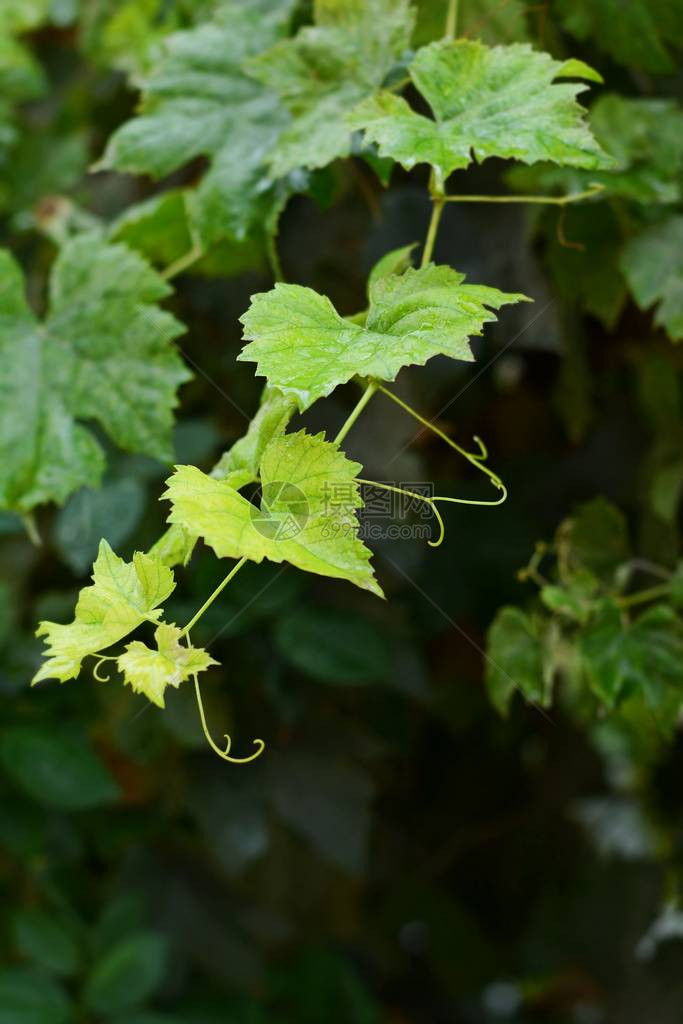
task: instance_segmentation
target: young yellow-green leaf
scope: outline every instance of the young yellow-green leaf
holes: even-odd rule
[[[414,16],[408,0],[315,0],[315,25],[302,28],[294,39],[282,41],[247,64],[248,72],[278,93],[292,116],[291,123],[278,140],[271,154],[271,171],[277,177],[301,167],[312,168],[321,167],[350,153],[350,131],[343,118],[352,106],[378,89],[397,60],[409,45]]]
[[[263,393],[260,407],[249,424],[246,434],[235,442],[221,457],[211,471],[211,476],[218,479],[225,479],[237,490],[258,479],[259,467],[263,453],[268,443],[276,436],[283,433],[295,410],[295,402],[289,397],[266,387]],[[173,523],[152,548],[150,553],[156,555],[166,565],[188,564],[198,536],[184,527]]]
[[[347,459],[335,443],[301,432],[276,437],[266,446],[260,466],[261,498],[260,506],[251,503],[226,480],[214,479],[193,466],[180,466],[168,481],[168,489],[163,496],[173,502],[169,522],[180,525],[203,538],[219,557],[246,558],[259,562],[266,558],[276,562],[286,561],[305,571],[347,580],[382,597],[369,562],[371,554],[359,538],[356,511],[363,506],[355,476],[362,467]]]
[[[257,363],[257,373],[266,377],[270,385],[296,398],[301,411],[356,375],[391,381],[404,365],[423,364],[438,353],[462,360],[473,360],[468,338],[481,333],[484,324],[496,319],[491,309],[526,299],[521,294],[507,294],[485,286],[464,284],[464,276],[448,267],[431,264],[418,270],[410,268],[402,275],[383,276],[373,282],[369,288],[370,306],[364,327],[344,319],[335,310],[329,299],[304,286],[277,283],[271,292],[256,294],[242,320],[246,340],[250,341],[237,358]]]
[[[162,613],[160,607],[175,587],[172,571],[161,563],[159,559],[149,554],[135,553],[132,562],[126,563],[114,553],[106,541],[102,539],[93,570],[93,584],[80,591],[73,623],[62,624],[46,621],[40,623],[36,635],[46,637],[46,660],[33,678],[33,683],[50,678],[65,681],[78,676],[83,658],[99,652],[120,640],[146,620],[157,621]]]
[[[191,376],[170,341],[183,331],[182,325],[170,314],[154,305],[171,290],[142,258],[121,245],[108,245],[94,234],[83,234],[66,243],[59,253],[50,278],[48,315],[41,325],[25,301],[22,271],[8,252],[0,252],[0,429],[5,445],[0,466],[0,507],[24,511],[44,501],[62,501],[80,485],[97,483],[103,468],[103,453],[93,434],[77,421],[94,418],[120,447],[171,461],[171,432],[177,387]]]
[[[431,106],[435,120],[415,112],[402,97],[384,91],[360,103],[348,118],[352,127],[365,130],[367,138],[378,145],[380,155],[396,160],[408,169],[421,162],[433,166],[439,189],[454,169],[467,167],[473,158],[480,162],[489,157],[515,158],[529,164],[546,159],[555,163],[592,169],[611,165],[611,159],[602,151],[584,122],[585,110],[575,102],[575,97],[587,86],[555,80],[572,76],[600,80],[598,75],[580,61],[559,62],[523,43],[491,48],[475,41],[438,42],[419,50],[410,68],[411,81]]]
[[[654,320],[656,325],[664,327],[672,341],[683,340],[683,216],[672,216],[661,223],[647,229],[630,240],[623,249],[620,264],[639,308],[646,309],[658,302]]]
[[[210,165],[196,192],[198,225],[206,245],[226,235],[239,239],[268,218],[281,201],[280,191],[268,178],[264,168],[268,153],[289,119],[276,94],[242,73],[244,59],[272,44],[286,31],[293,0],[235,0],[221,4],[210,22],[168,37],[165,54],[143,85],[142,113],[121,126],[110,139],[100,166],[161,178],[199,156],[209,157]]]
[[[211,471],[211,476],[220,479],[227,479],[235,488],[240,489],[258,478],[259,469],[264,451],[271,440],[275,437],[282,434],[295,411],[295,402],[291,397],[280,392],[266,387],[263,392],[260,407],[249,424],[246,434],[235,442],[223,455]]]
[[[204,650],[181,642],[182,630],[173,624],[161,623],[155,631],[156,651],[138,640],[128,644],[125,651],[117,660],[118,668],[124,675],[124,680],[135,692],[144,694],[150,701],[161,708],[165,707],[164,693],[167,686],[177,687],[192,676],[218,663]]]

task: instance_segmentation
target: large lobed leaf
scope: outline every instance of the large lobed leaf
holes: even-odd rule
[[[403,274],[382,276],[371,283],[369,312],[364,326],[343,319],[335,310],[329,299],[306,287],[279,283],[269,292],[255,295],[247,312],[241,318],[248,343],[237,358],[257,362],[257,372],[267,378],[270,385],[295,398],[301,411],[356,375],[392,381],[403,366],[423,363],[439,353],[456,359],[472,360],[469,337],[480,334],[484,324],[496,319],[491,309],[526,299],[521,294],[505,294],[492,287],[464,284],[464,276],[448,267],[431,264],[418,270],[410,268]]]
[[[348,460],[336,444],[325,441],[322,435],[314,436],[300,432],[275,437],[265,449],[260,467],[261,489],[261,508],[249,502],[227,479],[214,479],[193,466],[179,466],[169,481],[164,497],[173,503],[168,522],[176,524],[203,538],[219,557],[246,558],[258,562],[266,558],[275,562],[286,561],[305,571],[347,580],[378,595],[382,595],[369,562],[371,554],[359,538],[356,512],[362,505],[356,476],[361,466]]]
[[[279,94],[292,116],[291,123],[278,140],[269,160],[274,176],[280,176],[300,167],[315,168],[324,166],[336,158],[350,153],[350,131],[343,118],[353,105],[377,90],[409,44],[414,16],[408,0],[316,0],[314,9],[315,25],[302,28],[294,39],[284,40],[248,63],[248,72]]]
[[[170,438],[177,387],[191,375],[170,342],[182,332],[182,324],[155,304],[171,290],[142,258],[121,245],[108,245],[95,234],[83,234],[68,242],[59,253],[50,278],[48,314],[44,323],[39,323],[26,301],[21,270],[9,252],[0,252],[0,429],[6,446],[0,466],[0,506],[24,511],[44,501],[62,501],[79,486],[97,481],[103,469],[104,455],[93,434],[77,420],[95,419],[119,446],[170,461],[172,454]]]
[[[45,637],[48,648],[45,661],[33,678],[33,683],[50,677],[65,681],[78,676],[82,661],[86,656],[98,653],[126,636],[144,621],[157,621],[160,617],[162,604],[174,589],[173,572],[152,555],[136,553],[131,563],[126,563],[114,553],[106,541],[102,539],[93,571],[93,584],[81,590],[76,607],[74,621],[68,625],[45,621],[40,624],[36,635]]]
[[[439,189],[453,170],[467,167],[473,158],[480,162],[489,157],[513,158],[528,163],[544,160],[589,169],[609,166],[611,161],[596,142],[584,121],[585,110],[574,99],[587,86],[556,80],[573,76],[599,80],[599,76],[581,61],[556,62],[546,53],[535,51],[526,43],[490,48],[477,41],[437,42],[419,50],[409,69],[412,82],[432,108],[435,120],[415,112],[403,98],[385,90],[359,104],[349,117],[351,126],[364,130],[368,139],[378,145],[380,155],[396,160],[408,169],[421,162],[432,165]]]
[[[286,31],[293,0],[234,0],[220,5],[211,22],[168,37],[165,55],[143,83],[142,113],[119,128],[109,140],[100,167],[164,177],[199,155],[209,157],[210,165],[197,190],[197,222],[206,244],[226,235],[240,239],[275,212],[282,198],[265,171],[266,157],[288,120],[275,92],[245,75],[241,68],[246,58],[272,44]]]

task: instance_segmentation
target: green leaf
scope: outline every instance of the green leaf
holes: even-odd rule
[[[609,166],[611,161],[598,145],[584,122],[585,111],[574,100],[587,86],[554,80],[568,76],[600,79],[591,69],[577,61],[559,62],[525,44],[490,48],[479,42],[462,41],[433,43],[419,51],[410,67],[411,81],[430,105],[436,121],[412,110],[403,98],[384,91],[358,105],[349,120],[353,127],[365,130],[367,138],[378,145],[380,155],[393,158],[409,170],[418,163],[429,163],[434,169],[438,188],[442,190],[449,175],[456,169],[467,167],[473,158],[480,162],[489,157],[513,158],[528,163],[544,160],[588,169]]]
[[[13,923],[13,937],[17,950],[26,958],[49,971],[61,975],[71,975],[77,972],[81,958],[78,944],[74,937],[73,932],[55,912],[51,912],[35,907],[17,910]]]
[[[85,984],[84,999],[86,1006],[97,1013],[110,1015],[136,1008],[158,989],[166,969],[167,961],[167,941],[163,936],[154,932],[140,932],[129,936],[108,950],[95,965]]]
[[[234,487],[238,489],[257,479],[260,464],[265,450],[270,441],[283,433],[295,410],[295,404],[292,398],[266,386],[263,393],[259,409],[250,422],[246,434],[235,442],[223,455],[213,469],[210,475],[218,479],[227,479]]]
[[[235,442],[221,457],[211,472],[211,476],[220,479],[226,479],[237,490],[258,479],[259,466],[266,446],[276,436],[283,433],[295,410],[295,404],[291,398],[266,387],[263,392],[260,407],[250,422],[246,434]],[[175,524],[170,526],[149,552],[170,567],[179,564],[187,564],[195,547],[197,536],[182,526]]]
[[[507,606],[499,610],[487,633],[485,677],[485,683],[492,703],[501,714],[506,714],[515,690],[519,690],[529,701],[548,707],[551,702],[550,688],[544,675],[542,646],[537,627],[533,620],[517,607]]]
[[[114,241],[121,241],[153,263],[165,268],[188,254],[197,240],[199,229],[196,193],[190,190],[170,189],[126,208],[109,226],[109,237]],[[239,241],[226,239],[213,245],[210,250],[191,264],[191,273],[198,275],[229,277],[251,270],[265,270],[264,246],[261,239],[251,236]]]
[[[69,811],[84,810],[113,802],[118,795],[117,787],[89,742],[82,735],[65,732],[61,725],[52,729],[45,727],[14,726],[4,730],[0,736],[0,757],[6,772],[20,788],[40,804]]]
[[[154,304],[171,290],[145,261],[122,245],[109,246],[93,234],[83,234],[68,242],[61,250],[51,273],[49,311],[44,325],[38,322],[26,302],[21,271],[8,252],[0,252],[0,429],[6,448],[0,467],[0,506],[24,511],[43,501],[62,501],[81,485],[96,483],[103,469],[103,453],[93,434],[76,421],[80,419],[96,419],[119,446],[171,461],[171,432],[177,387],[191,376],[170,341],[183,331],[177,320]]]
[[[93,568],[93,584],[80,592],[73,623],[65,625],[47,621],[41,622],[36,635],[46,637],[48,648],[46,660],[34,677],[33,683],[48,678],[56,678],[62,681],[77,677],[84,657],[96,653],[119,641],[144,621],[158,621],[162,611],[160,607],[174,588],[173,572],[151,554],[134,553],[132,562],[126,563],[114,553],[106,541],[101,540],[98,557]]]
[[[89,569],[97,555],[101,539],[106,539],[113,548],[124,543],[141,520],[145,509],[145,492],[139,481],[132,479],[122,479],[105,484],[98,490],[85,488],[73,494],[57,515],[55,525],[55,545],[62,558],[74,573],[82,576]]]
[[[384,678],[391,672],[391,660],[387,643],[377,627],[358,615],[331,610],[304,607],[293,612],[278,622],[275,635],[278,647],[284,658],[298,670],[318,680],[333,684],[348,686],[358,685]]]
[[[579,647],[591,687],[601,700],[611,707],[634,691],[643,696],[655,716],[665,728],[672,726],[683,699],[683,628],[674,610],[669,605],[657,605],[647,609],[632,623],[626,623],[618,606],[612,601],[604,601],[594,621],[580,636]]]
[[[140,641],[134,641],[127,646],[125,651],[117,660],[119,670],[124,673],[124,681],[137,693],[142,693],[153,703],[161,708],[165,707],[164,692],[167,686],[177,687],[191,677],[218,663],[204,650],[181,642],[182,630],[173,624],[161,623],[155,631],[156,651]]]
[[[673,342],[683,340],[683,216],[672,216],[662,222],[638,234],[627,243],[622,251],[621,266],[637,304],[643,310],[657,303],[654,319],[655,324],[664,328]]]
[[[393,275],[401,275],[412,266],[412,255],[418,243],[414,243],[390,251],[380,258],[371,270],[368,279],[368,294],[376,282],[383,278]]]
[[[293,0],[236,0],[220,5],[211,21],[196,28],[169,36],[163,57],[144,83],[142,113],[120,127],[110,139],[99,166],[162,178],[199,156],[209,157],[210,165],[196,192],[197,216],[201,235],[206,245],[226,235],[241,240],[254,227],[266,220],[281,203],[280,191],[263,171],[266,159],[288,119],[275,93],[248,77],[242,71],[243,60],[274,42],[286,31]]]
[[[487,306],[497,310],[501,305],[526,300],[521,294],[507,294],[486,286],[463,284],[464,276],[449,268],[430,264],[418,270],[410,268],[402,275],[383,276],[370,286],[370,307],[364,327],[342,318],[327,298],[304,286],[277,283],[271,291],[253,296],[249,310],[240,318],[249,343],[237,358],[257,362],[257,373],[266,377],[270,385],[296,398],[301,411],[356,375],[391,381],[404,365],[423,364],[438,353],[462,360],[473,359],[468,338],[482,333],[483,324],[496,319]]]
[[[291,114],[291,122],[277,142],[271,155],[271,173],[278,178],[297,168],[318,168],[349,154],[351,146],[349,129],[343,117],[355,103],[372,94],[379,88],[397,60],[409,45],[413,22],[413,13],[407,0],[315,0],[315,25],[302,28],[295,38],[281,42],[247,63],[249,73],[277,92]]]
[[[540,592],[541,599],[548,609],[580,623],[586,623],[595,605],[595,595],[598,588],[598,580],[589,570],[578,570],[565,586],[553,585],[545,585]]]
[[[680,5],[670,0],[628,0],[627,4],[619,0],[553,0],[566,30],[581,40],[588,40],[611,55],[617,63],[656,73],[672,72],[676,68],[668,47],[683,48],[683,12]]]
[[[54,982],[38,972],[17,968],[0,969],[0,1003],[2,1024],[68,1024],[73,1019],[70,1005],[64,990]]]
[[[572,574],[586,569],[608,583],[613,583],[618,566],[629,558],[630,548],[626,521],[622,512],[604,498],[596,498],[579,506],[573,516],[563,522],[558,529],[557,540],[560,559]]]
[[[370,553],[358,537],[357,511],[362,505],[356,476],[361,467],[347,459],[336,444],[325,441],[322,434],[314,436],[300,432],[274,438],[266,447],[260,466],[261,488],[261,508],[247,501],[227,480],[214,480],[193,466],[180,466],[168,481],[168,489],[163,496],[173,502],[169,522],[180,525],[203,538],[219,557],[246,558],[259,562],[266,558],[276,562],[287,561],[305,571],[347,580],[382,597],[369,562]]]

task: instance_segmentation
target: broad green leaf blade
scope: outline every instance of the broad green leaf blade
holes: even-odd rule
[[[191,376],[171,343],[184,329],[174,317],[155,306],[171,289],[142,258],[122,245],[109,245],[92,232],[69,240],[60,251],[51,274],[49,310],[45,323],[40,325],[26,303],[21,271],[9,253],[0,251],[0,426],[7,448],[0,469],[0,505],[22,511],[49,500],[61,502],[81,485],[97,483],[103,468],[104,456],[93,434],[78,423],[79,419],[96,419],[119,446],[171,461],[171,432],[177,387]]]
[[[305,571],[347,580],[382,597],[369,562],[371,554],[358,537],[357,510],[363,506],[355,477],[361,466],[348,460],[335,444],[325,441],[322,435],[314,436],[301,432],[277,437],[266,446],[260,468],[261,486],[261,508],[248,501],[226,480],[215,480],[193,466],[180,466],[168,481],[168,490],[163,495],[173,503],[168,522],[179,525],[199,536],[221,557],[246,558],[259,562],[266,558],[276,562],[287,561]]]
[[[131,934],[107,950],[95,964],[85,984],[83,999],[88,1009],[106,1015],[132,1010],[144,1002],[159,986],[167,966],[168,944],[164,936],[156,932],[142,931]]]
[[[265,387],[259,409],[249,424],[246,434],[235,442],[222,456],[211,471],[211,476],[220,479],[227,479],[236,490],[258,479],[259,466],[266,446],[276,436],[283,433],[295,410],[295,403],[290,397]],[[195,546],[197,535],[177,524],[172,524],[150,551],[169,567],[179,564],[187,564]]]
[[[19,952],[33,963],[42,967],[51,973],[68,976],[78,972],[81,961],[81,953],[78,940],[79,936],[65,916],[36,907],[24,907],[17,912],[12,923],[12,930],[14,942]]]
[[[482,333],[483,324],[497,319],[490,310],[526,299],[520,294],[508,294],[483,286],[464,284],[464,276],[447,267],[430,265],[418,270],[410,268],[402,275],[383,276],[370,286],[370,307],[364,327],[341,318],[327,298],[306,287],[278,283],[271,292],[257,294],[241,320],[248,343],[237,358],[257,362],[257,373],[266,377],[270,385],[295,398],[301,411],[356,375],[391,381],[404,365],[423,364],[438,353],[462,360],[473,360],[468,338]]]
[[[479,42],[462,41],[435,43],[418,51],[409,71],[414,84],[432,108],[435,120],[414,112],[404,99],[385,91],[360,103],[348,119],[352,127],[365,130],[367,138],[378,145],[380,155],[394,159],[410,170],[416,163],[429,163],[434,169],[440,189],[452,171],[489,157],[513,158],[530,164],[542,160],[589,169],[610,166],[611,161],[594,139],[584,121],[585,110],[574,99],[587,86],[556,80],[570,76],[599,79],[595,72],[579,61],[559,62],[525,44],[490,48]]]
[[[265,449],[272,439],[282,434],[295,411],[295,404],[292,398],[266,386],[263,393],[259,409],[249,424],[246,434],[235,442],[224,454],[212,470],[211,475],[219,479],[227,479],[238,489],[257,479],[261,460]]]
[[[537,627],[533,620],[517,607],[507,606],[499,610],[487,633],[485,681],[491,702],[501,714],[506,714],[515,690],[519,690],[527,699],[547,707],[551,702],[551,691],[543,670],[543,651]]]
[[[85,810],[114,802],[118,796],[118,789],[107,769],[89,742],[83,735],[66,731],[63,724],[49,726],[14,726],[4,730],[0,736],[0,757],[7,774],[23,791],[40,804],[69,811]]]
[[[50,677],[65,681],[78,675],[83,658],[107,648],[124,637],[144,621],[157,621],[162,613],[160,607],[174,589],[173,572],[152,555],[136,553],[131,563],[126,563],[113,552],[107,542],[103,540],[93,570],[93,584],[81,590],[76,607],[74,621],[66,625],[45,621],[40,623],[37,635],[47,637],[47,659],[34,677],[33,683]]]
[[[15,967],[6,967],[0,970],[0,1003],[4,1024],[69,1024],[73,1019],[71,1003],[64,989],[39,971]]]
[[[601,185],[604,191],[600,196],[615,195],[641,203],[670,203],[678,201],[681,191],[681,173],[683,169],[683,110],[674,100],[625,97],[608,93],[597,99],[589,112],[589,125],[597,141],[614,160],[613,169],[584,171],[577,168],[564,168],[549,164],[512,168],[507,175],[507,181],[511,188],[522,193],[546,192],[560,194],[584,191],[593,185]],[[582,207],[588,214],[595,213],[595,203]],[[567,226],[568,237],[574,238]]]
[[[647,609],[632,623],[626,623],[618,606],[612,601],[604,601],[593,623],[580,636],[580,651],[591,686],[600,699],[611,707],[634,692],[642,696],[664,729],[668,729],[675,723],[678,711],[683,701],[683,628],[674,610],[669,605],[657,605]]]
[[[676,70],[669,48],[683,48],[683,10],[679,4],[668,0],[628,0],[627,4],[619,0],[553,0],[566,30],[581,40],[588,39],[595,45],[610,54],[618,63],[656,73],[666,73]]]
[[[673,342],[683,340],[683,216],[675,215],[635,236],[623,248],[620,265],[639,308],[646,309],[657,303],[654,322],[665,329]]]
[[[139,641],[134,641],[127,646],[125,651],[117,660],[119,670],[124,673],[124,681],[137,693],[142,693],[153,703],[161,708],[165,707],[164,692],[167,686],[177,687],[192,676],[206,670],[209,666],[219,664],[204,650],[181,642],[182,632],[176,625],[161,623],[155,631],[156,650]]]
[[[99,166],[162,178],[200,155],[209,158],[210,168],[198,187],[196,198],[200,232],[206,245],[226,236],[240,239],[268,218],[281,201],[278,190],[263,171],[268,154],[289,119],[276,94],[242,73],[243,60],[275,42],[286,30],[293,3],[289,0],[235,0],[220,5],[210,23],[168,37],[165,54],[144,83],[142,113],[124,124],[112,135]]]
[[[279,94],[291,114],[291,123],[282,134],[271,155],[271,171],[276,176],[284,175],[297,168],[320,168],[339,157],[347,156],[350,151],[350,131],[343,118],[352,106],[378,89],[397,60],[408,47],[413,24],[413,15],[408,0],[352,0],[343,4],[336,0],[317,0],[315,7],[315,25],[302,28],[294,39],[282,41],[258,57],[248,62],[248,72]]]

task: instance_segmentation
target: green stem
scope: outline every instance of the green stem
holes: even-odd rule
[[[38,530],[33,512],[28,512],[21,516],[22,521],[28,536],[32,544],[38,547],[42,546],[42,539]]]
[[[631,594],[616,599],[616,603],[621,607],[624,608],[643,603],[662,597],[667,596],[670,592],[670,584],[665,583]]]
[[[245,564],[248,558],[244,557],[236,563],[228,574],[212,593],[183,629],[182,632],[185,637],[189,636],[189,632],[223,590]]]
[[[165,280],[169,280],[176,276],[196,262],[204,255],[202,247],[196,242],[189,251],[169,265],[165,270],[161,272],[161,277]]]
[[[362,396],[345,421],[335,438],[335,443],[339,443],[344,440],[349,431],[360,415],[365,407],[377,390],[379,385],[372,380],[365,389]]]
[[[445,197],[441,194],[432,192],[432,212],[425,242],[420,266],[424,267],[430,262],[433,252],[439,226],[445,203]]]
[[[285,282],[284,273],[277,245],[276,234],[269,234],[266,241],[266,252],[272,275],[275,282]]]
[[[444,39],[448,41],[452,41],[455,39],[457,22],[458,6],[458,0],[449,0],[445,24]]]
[[[604,185],[594,185],[586,190],[558,197],[539,195],[501,195],[497,196],[483,195],[447,195],[443,197],[443,202],[519,203],[544,204],[562,206],[575,202],[594,197],[604,190]]]

